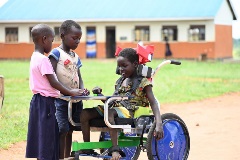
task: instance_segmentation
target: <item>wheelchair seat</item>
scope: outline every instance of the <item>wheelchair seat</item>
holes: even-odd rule
[[[131,125],[132,127],[136,126],[134,124],[134,118],[115,118],[115,124],[118,125]],[[90,127],[107,127],[107,126],[104,121],[104,118],[96,118],[98,119],[93,119],[88,123],[90,123]]]
[[[93,132],[100,132],[98,131],[104,132],[108,132],[110,131],[108,126],[105,124],[103,116],[102,118],[98,118],[90,120],[90,130]],[[134,127],[134,119],[132,118],[115,118],[115,124],[118,125],[131,125],[131,127]],[[121,131],[120,127],[118,130],[119,131]]]

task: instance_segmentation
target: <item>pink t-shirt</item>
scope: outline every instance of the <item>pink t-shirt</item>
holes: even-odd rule
[[[30,63],[30,76],[29,80],[30,88],[33,94],[37,94],[38,93],[46,97],[59,97],[60,95],[60,91],[57,90],[51,86],[46,76],[46,74],[54,74],[55,78],[57,79],[56,75],[51,64],[50,60],[44,55],[38,52],[33,52]]]

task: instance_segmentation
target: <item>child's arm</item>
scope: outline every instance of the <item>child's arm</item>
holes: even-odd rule
[[[80,68],[82,65],[81,60],[80,62],[80,58],[78,58],[78,61],[76,67],[77,67],[77,71],[79,82],[79,84],[78,88],[83,90],[83,96],[89,96],[90,92],[87,88],[84,88],[84,85],[80,70]]]
[[[54,75],[46,75],[52,87],[58,90],[64,95],[68,95],[73,96],[82,95],[83,91],[78,89],[74,89],[70,90],[64,86],[58,81],[55,79]],[[55,73],[56,73],[57,63],[58,63],[56,59],[51,56],[49,58]]]
[[[80,69],[79,67],[78,71],[79,81],[79,87],[80,89],[84,89],[84,84],[81,76]]]
[[[58,63],[56,59],[54,58],[52,57],[54,56],[49,56],[49,59],[51,63],[55,73],[56,73],[57,63]]]
[[[48,80],[49,81],[51,86],[56,89],[59,90],[62,94],[66,95],[75,96],[82,95],[83,91],[79,89],[72,89],[70,90],[62,85],[54,76],[53,74],[46,74],[46,76]]]
[[[163,132],[162,121],[160,113],[160,108],[159,108],[156,100],[152,91],[152,86],[149,85],[145,87],[144,90],[150,103],[150,105],[151,107],[156,120],[156,135],[155,135],[157,140],[161,139],[162,137],[163,139]]]

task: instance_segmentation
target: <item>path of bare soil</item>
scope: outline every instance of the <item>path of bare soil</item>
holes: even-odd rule
[[[190,154],[188,159],[191,160],[240,160],[240,155],[239,157],[240,149],[240,93],[231,93],[218,97],[212,98],[201,101],[179,104],[172,104],[162,105],[161,108],[162,113],[166,113],[170,112],[174,113],[178,115],[184,120],[188,127],[191,139],[191,147]],[[28,160],[24,158],[25,152],[26,142],[23,141],[12,145],[8,150],[0,150],[0,160]],[[81,133],[77,132],[74,132],[74,139],[81,140]],[[139,160],[146,160],[147,158],[145,153],[141,153]],[[93,133],[93,137],[97,138],[93,140],[98,140],[98,133]],[[83,158],[86,159],[93,159],[91,158]]]

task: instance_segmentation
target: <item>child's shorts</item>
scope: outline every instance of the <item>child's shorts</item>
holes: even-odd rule
[[[56,112],[56,118],[58,123],[59,131],[60,133],[67,132],[71,130],[80,130],[76,127],[71,125],[71,124],[68,119],[68,101],[66,101],[61,99],[57,99],[55,100]],[[83,104],[81,100],[80,102],[74,103],[72,103],[72,120],[76,123],[80,123],[80,115],[83,108]]]
[[[114,109],[117,113],[119,118],[131,118],[131,114],[130,114],[129,110],[128,110],[124,107],[114,107],[110,109]],[[104,115],[104,106],[102,105],[97,105],[99,106],[95,107],[99,114],[102,116]]]

